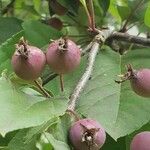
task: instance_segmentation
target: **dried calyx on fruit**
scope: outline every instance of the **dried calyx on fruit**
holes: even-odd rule
[[[150,150],[150,131],[143,131],[145,132],[138,133],[138,134],[134,136],[133,140],[131,142],[130,146],[130,150]]]
[[[106,134],[104,128],[96,121],[92,119],[82,119],[74,123],[72,127],[70,128],[69,135],[70,140],[75,149],[80,150],[98,150],[102,147],[105,142],[106,138]]]
[[[43,70],[46,63],[46,59],[45,55],[39,48],[32,46],[28,45],[27,41],[24,40],[24,38],[21,38],[18,44],[16,44],[16,50],[12,57],[12,59],[11,61],[13,69],[16,74],[16,75],[25,80],[34,80],[38,78]]]
[[[80,58],[81,58],[80,54],[80,50],[76,44],[71,40],[67,38],[61,38],[59,39],[54,41],[50,44],[46,53],[46,57],[48,65],[58,74],[64,74],[73,71],[80,63]]]
[[[127,66],[127,73],[126,73],[123,75],[121,75],[121,79],[123,80],[117,81],[115,82],[120,83],[121,83],[127,80],[130,80],[131,86],[134,92],[139,95],[145,97],[150,97],[150,69],[146,69],[134,70],[130,64],[128,65]]]

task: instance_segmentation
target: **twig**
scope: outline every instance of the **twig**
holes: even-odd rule
[[[76,104],[77,101],[80,94],[88,81],[91,76],[93,70],[94,64],[96,57],[97,54],[99,50],[99,47],[104,43],[107,38],[111,33],[110,31],[106,30],[107,31],[100,32],[95,38],[93,42],[93,44],[89,53],[88,58],[87,66],[85,71],[81,78],[77,84],[73,92],[70,97],[70,100],[68,104],[68,110],[74,111]]]
[[[97,54],[99,49],[99,43],[95,42],[94,42],[90,52],[89,55],[87,67],[85,72],[79,81],[72,94],[70,98],[70,103],[69,101],[68,109],[74,111],[76,103],[76,101],[78,98],[81,92],[89,79],[92,73],[93,69],[93,67],[95,60]]]
[[[49,98],[50,97],[51,97],[47,91],[46,93],[46,91],[42,86],[37,80],[34,80],[35,83],[40,90],[41,91],[42,91],[45,96]]]
[[[92,42],[86,46],[81,52],[81,56],[84,56],[86,53],[87,52],[89,51],[93,44],[93,42]]]
[[[75,117],[75,121],[81,120],[80,119],[80,118],[76,112],[68,109],[68,110],[65,111],[69,113],[69,114],[74,116]]]
[[[3,15],[7,13],[8,11],[13,5],[15,1],[16,0],[12,0],[2,11],[1,14]]]
[[[150,39],[145,38],[136,36],[130,35],[126,33],[115,32],[108,38],[110,39],[114,40],[113,39],[120,41],[125,41],[130,43],[139,44],[145,46],[150,46]]]
[[[132,17],[133,15],[139,7],[144,0],[139,0],[138,4],[134,7],[133,11],[131,12],[123,26],[120,30],[120,32],[125,32],[126,31],[126,27],[128,23]]]

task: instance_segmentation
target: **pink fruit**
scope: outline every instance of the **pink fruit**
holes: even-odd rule
[[[27,43],[22,39],[21,39],[19,44],[16,45],[16,50],[12,57],[12,59],[11,61],[13,69],[16,74],[16,75],[25,80],[34,80],[38,78],[43,70],[46,62],[45,54],[38,48],[36,47],[27,45]]]
[[[132,88],[134,91],[136,93],[141,96],[146,97],[150,97],[150,69],[141,69],[137,71],[134,71],[134,75],[130,80]]]
[[[134,137],[132,141],[130,146],[130,150],[150,150],[150,132],[148,131],[144,131],[146,132],[142,132],[134,136]]]
[[[128,66],[127,64],[127,69],[128,69],[127,73],[125,73],[122,77],[121,75],[122,80],[120,81],[116,81],[117,83],[121,83],[127,80],[130,80],[131,86],[134,92],[139,95],[143,97],[150,97],[150,69],[146,69],[134,70],[130,64]]]
[[[70,128],[69,137],[72,144],[76,150],[90,150],[88,149],[94,150],[98,150],[102,147],[105,142],[106,138],[106,134],[104,129],[103,128],[97,121],[90,119],[82,119],[74,123],[72,127]]]
[[[60,74],[64,74],[73,71],[80,63],[80,58],[81,58],[80,54],[80,50],[76,44],[72,41],[68,39],[62,38],[60,39],[55,41],[50,44],[47,51],[46,56],[47,62],[51,69],[52,68],[56,73]]]

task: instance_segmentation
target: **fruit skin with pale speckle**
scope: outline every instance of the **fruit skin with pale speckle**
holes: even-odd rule
[[[143,97],[150,97],[150,69],[142,69],[133,71],[134,76],[133,74],[133,77],[131,77],[130,82],[131,82],[131,86],[134,92]]]
[[[96,121],[92,119],[81,119],[73,124],[73,125],[70,129],[69,134],[69,138],[73,146],[76,150],[89,150],[87,149],[91,148],[91,150],[98,150],[102,147],[105,142],[106,138],[106,134],[104,128]]]
[[[19,78],[26,80],[34,80],[38,78],[41,74],[43,70],[46,63],[46,59],[45,55],[39,48],[32,46],[26,45],[26,51],[27,57],[24,57],[17,49],[15,52],[12,57],[11,63],[14,71]],[[23,45],[18,45],[21,46],[23,49]]]
[[[81,56],[80,53],[80,49],[78,47],[72,40],[68,39],[61,39],[63,38],[54,41],[50,44],[46,53],[46,57],[47,63],[49,66],[49,67],[53,69],[53,71],[57,73],[58,74],[63,74],[68,73],[74,70],[80,63]]]
[[[134,136],[133,140],[131,142],[130,146],[130,150],[150,150],[150,131],[145,131],[143,132],[142,132]]]

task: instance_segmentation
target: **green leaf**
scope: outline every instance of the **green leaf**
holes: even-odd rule
[[[41,23],[38,21],[25,21],[23,24],[23,28],[25,33],[25,37],[28,41],[34,45],[38,46],[39,47],[43,47],[50,42],[51,39],[56,39],[61,37],[62,35],[62,33],[57,30],[55,30],[55,29],[51,27]]]
[[[88,9],[86,4],[86,0],[80,0],[80,1],[82,4],[87,14],[88,14]]]
[[[14,130],[40,125],[49,120],[55,117],[57,117],[61,115],[65,112],[67,106],[67,102],[64,97],[59,98],[55,98],[47,99],[43,97],[40,97],[32,95],[28,95],[19,90],[18,88],[13,85],[9,79],[5,77],[1,77],[0,80],[0,98],[1,96],[0,103],[0,132],[3,136],[7,133]]]
[[[125,82],[127,83],[122,84],[121,88],[120,102],[117,119],[115,125],[112,129],[112,134],[115,138],[123,136],[131,133],[134,131],[139,129],[140,128],[150,120],[150,108],[149,110],[150,104],[150,98],[144,98],[137,95],[133,92],[130,86],[129,82]],[[122,65],[121,63],[122,72],[124,69],[126,64],[132,64],[135,69],[146,68],[150,67],[149,66],[149,58],[150,56],[149,49],[138,49],[140,50],[136,50],[128,52],[122,59]]]
[[[36,145],[37,137],[32,138],[32,139],[29,143],[25,143],[25,139],[24,138],[26,135],[29,129],[23,129],[25,130],[20,130],[14,137],[10,142],[8,145],[8,148],[11,150],[38,150],[36,147]]]
[[[29,0],[31,1],[25,0],[27,1],[19,0],[15,0],[14,11],[15,16],[17,16],[17,17],[22,19],[23,20],[29,20],[29,18],[32,19],[40,19],[40,14],[36,11],[34,6],[33,1]]]
[[[118,11],[123,22],[125,20],[129,17],[130,14],[130,10],[131,11],[129,7],[125,6],[117,6]]]
[[[132,15],[132,18],[128,21],[135,23],[136,21],[139,22],[140,25],[139,26],[142,24],[143,24],[145,16],[146,11],[149,4],[149,0],[132,0],[128,1],[129,6],[131,10],[132,13],[135,9],[135,11]],[[138,4],[138,9],[137,7]]]
[[[111,137],[108,135],[107,135],[105,144],[103,146],[101,149],[102,150],[127,150],[126,147],[126,141],[125,137],[121,138],[118,139],[117,142]]]
[[[52,125],[50,128],[50,132],[53,136],[54,138],[65,143],[69,142],[68,141],[68,132],[70,128],[71,124],[71,118],[69,114],[66,114],[61,117],[59,119],[57,123]]]
[[[15,50],[15,44],[19,41],[20,37],[22,37],[24,33],[25,32],[22,31],[18,32],[18,33],[14,35],[4,43],[0,46],[0,63],[1,61],[0,66],[0,72],[5,69],[8,69],[6,70],[10,71],[12,70],[11,65],[11,64],[10,60]]]
[[[105,128],[108,133],[112,136],[112,135],[109,130],[115,122],[116,120],[119,107],[120,93],[119,85],[115,84],[114,80],[116,75],[118,74],[120,70],[119,66],[120,62],[119,55],[114,52],[111,50],[101,50],[101,51],[97,57],[91,79],[90,80],[86,86],[86,87],[82,93],[80,99],[79,97],[79,102],[77,107],[77,111],[81,113],[87,117],[90,117],[99,121]]]
[[[79,4],[79,2],[78,1],[70,0],[59,0],[58,2],[63,6],[68,9],[68,11],[76,15],[77,15]]]
[[[57,140],[50,134],[45,132],[44,135],[45,137],[48,141],[53,147],[53,149],[58,150],[70,150],[69,146],[65,143],[61,141]]]
[[[0,44],[2,43],[13,35],[22,30],[22,29],[21,25],[22,21],[16,18],[7,18],[9,17],[5,18],[1,18],[0,16]]]
[[[110,1],[109,10],[110,14],[119,22],[121,22],[121,18],[118,11],[117,6],[116,0],[112,0]]]
[[[138,22],[139,23],[139,27],[142,26],[140,25],[144,23],[143,22],[145,14],[149,0],[129,0],[127,1],[121,0],[118,2],[117,0],[117,5],[119,13],[122,19],[123,20],[128,19],[128,24],[131,23],[135,24],[135,22]]]
[[[40,13],[41,9],[41,4],[42,6],[41,0],[33,0],[34,7],[37,12]]]
[[[101,1],[97,0],[96,0],[92,2],[95,2],[93,4],[94,8],[95,20],[97,26],[102,26],[103,20],[104,22],[104,17],[106,14],[107,9],[106,11],[104,10],[105,8],[103,10],[103,6],[106,4]]]
[[[146,26],[150,27],[150,3],[148,3],[148,6],[146,10],[144,21],[145,25],[148,25]]]
[[[92,118],[98,120],[110,135],[115,139],[126,135],[138,129],[145,124],[150,120],[150,98],[143,98],[135,94],[131,89],[129,82],[124,83],[121,85],[116,84],[114,81],[117,74],[121,74],[125,67],[125,64],[131,63],[137,69],[141,67],[149,67],[149,60],[150,54],[148,50],[146,49],[135,50],[127,53],[126,55],[122,57],[112,51],[107,49],[100,52],[100,53],[97,57],[93,73],[91,79],[82,93],[78,104],[77,111],[84,115],[84,116]]]
[[[130,14],[131,11],[127,3],[127,1],[121,0],[118,1],[116,0],[116,3],[115,1],[118,11],[118,12],[122,20],[123,21],[127,19]]]
[[[13,131],[15,132],[9,132],[8,135],[7,133],[5,137],[2,137],[0,134],[0,150],[1,150],[1,147],[7,147],[8,144],[15,135],[17,132],[18,131]]]
[[[110,4],[110,0],[98,0],[99,5],[100,5],[103,10],[103,16],[105,16]],[[95,2],[95,1],[94,0],[94,2]]]
[[[49,133],[45,133],[41,136],[43,137],[44,136],[48,141],[49,145],[51,144],[53,148],[59,150],[59,149],[62,150],[60,149],[66,150],[70,150],[70,149],[67,143],[68,143],[68,130],[70,129],[71,123],[71,119],[69,114],[66,114],[62,116],[62,118],[61,116],[57,122],[49,127],[48,131],[50,131],[50,135]],[[43,145],[47,145],[46,143],[48,142],[44,142],[45,144]]]
[[[36,136],[44,132],[46,129],[54,124],[56,124],[58,122],[58,118],[54,117],[56,118],[51,119],[39,126],[33,127],[29,129],[25,137],[24,136],[25,142],[23,143],[28,143],[29,142],[33,139],[31,138],[35,138],[33,137]]]

